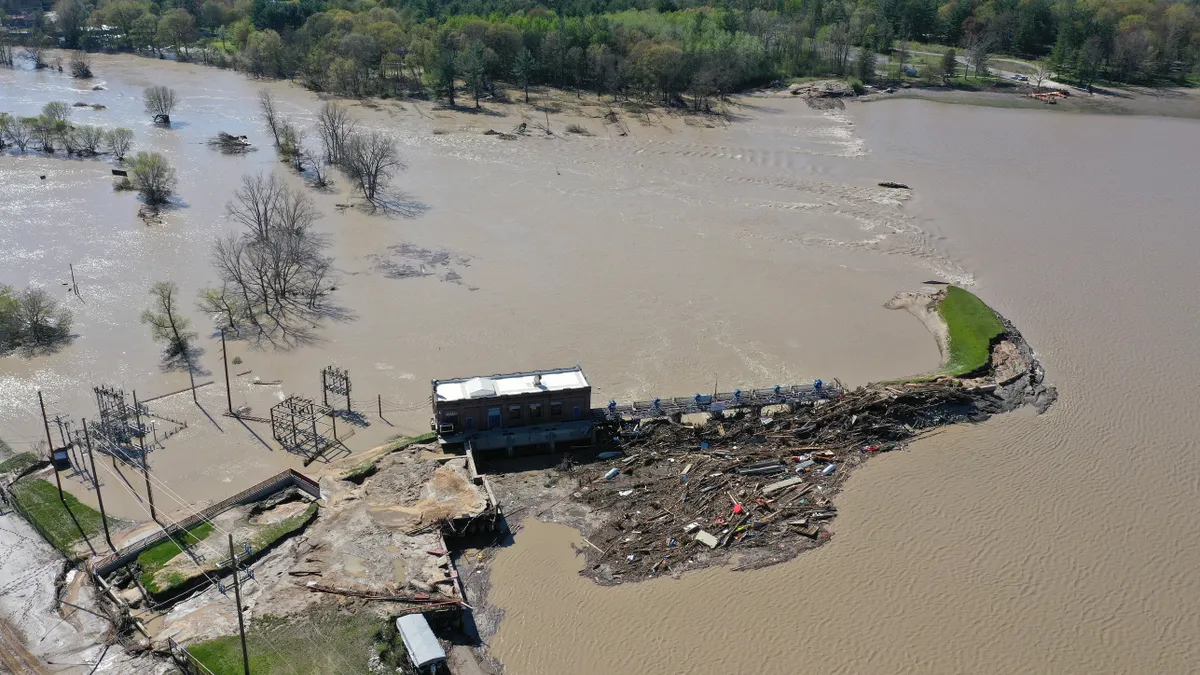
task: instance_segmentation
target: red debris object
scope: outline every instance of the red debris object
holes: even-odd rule
[[[881,449],[881,445],[871,445],[869,446],[865,446],[863,449],[864,452],[876,452]]]
[[[733,512],[735,515],[739,515],[743,513],[743,508],[742,504],[738,503],[733,506]]]

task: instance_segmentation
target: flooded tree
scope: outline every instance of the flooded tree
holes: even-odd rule
[[[154,283],[150,290],[152,301],[151,307],[143,311],[140,318],[141,322],[150,326],[154,341],[164,344],[164,361],[171,364],[181,361],[190,364],[190,353],[192,349],[192,342],[198,335],[190,329],[190,321],[179,314],[180,310],[178,299],[179,290],[175,282],[161,281]]]
[[[164,13],[158,23],[156,36],[158,41],[161,45],[170,46],[176,53],[177,58],[181,60],[189,60],[188,46],[197,40],[198,34],[195,20],[187,10],[179,6]]]
[[[64,308],[43,288],[28,287],[19,292],[8,286],[0,285],[0,355],[19,348],[33,351],[54,349],[69,340],[71,336],[72,314],[68,309]]]
[[[378,131],[355,133],[350,137],[341,167],[362,197],[375,208],[386,206],[388,186],[396,173],[407,168],[401,158],[395,142],[388,136]]]
[[[34,43],[25,46],[22,53],[22,57],[32,65],[37,71],[49,67],[44,59],[45,55],[43,47],[39,44]]]
[[[60,101],[53,101],[44,105],[42,111],[43,116],[53,122],[66,122],[70,119],[71,108],[67,103]]]
[[[145,111],[153,117],[155,123],[170,125],[170,115],[177,105],[177,96],[174,90],[166,86],[158,85],[147,87],[144,91],[144,103]]]
[[[457,58],[453,50],[445,46],[439,53],[435,66],[434,75],[437,92],[447,98],[449,107],[455,107],[455,84],[458,74]]]
[[[106,131],[99,127],[90,125],[78,125],[72,128],[72,143],[76,153],[85,156],[93,156],[98,154],[106,136]]]
[[[222,282],[221,288],[206,289],[201,295],[200,306],[204,311],[217,314],[233,331],[269,341],[291,344],[307,339],[314,322],[338,311],[325,300],[333,285],[331,278],[332,260],[326,255],[327,241],[311,228],[319,215],[311,199],[303,191],[292,189],[275,175],[244,176],[242,187],[227,207],[231,218],[245,227],[243,233],[234,233],[218,239],[213,248],[214,265]]]
[[[76,51],[71,54],[69,63],[72,77],[79,79],[89,79],[93,77],[91,66],[91,58],[85,53],[80,51]]]
[[[133,132],[125,128],[115,128],[105,133],[104,143],[106,150],[119,160],[123,160],[132,145],[133,137]]]
[[[264,89],[259,92],[259,104],[263,119],[272,135],[276,146],[280,144],[279,123],[279,116],[276,105],[276,101],[271,93]]]
[[[21,152],[25,152],[28,146],[34,139],[34,129],[30,122],[30,118],[17,118],[6,113],[0,116],[0,132],[8,143],[18,148]],[[32,118],[35,122],[37,118]]]
[[[129,172],[129,184],[131,188],[138,191],[149,206],[159,206],[166,203],[174,192],[177,181],[175,170],[171,167],[160,153],[139,152],[131,161],[131,168]]]
[[[356,127],[356,121],[347,108],[335,102],[327,102],[318,113],[316,121],[317,132],[321,140],[324,151],[326,162],[331,165],[336,165],[341,162],[348,139]]]

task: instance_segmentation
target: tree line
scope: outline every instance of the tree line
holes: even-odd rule
[[[56,0],[53,23],[33,11],[7,21],[31,28],[30,42],[54,35],[68,48],[172,52],[179,58],[237,67],[254,76],[297,79],[312,89],[353,96],[434,93],[450,98],[459,86],[474,100],[502,81],[525,91],[531,85],[585,88],[604,94],[677,102],[686,93],[697,107],[730,91],[780,78],[814,75],[874,75],[871,56],[855,57],[863,51],[886,53],[909,41],[949,45],[970,51],[1049,58],[1057,73],[1088,81],[1103,77],[1117,81],[1186,80],[1200,61],[1200,4],[1192,0],[954,0],[941,4],[934,0],[748,0],[700,4],[691,0],[485,0],[361,0],[351,3],[320,0]]]

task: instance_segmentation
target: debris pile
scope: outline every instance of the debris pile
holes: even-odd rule
[[[832,536],[827,526],[838,510],[831,502],[853,468],[875,455],[899,449],[924,430],[962,421],[979,421],[998,411],[1002,401],[990,394],[994,387],[970,387],[955,379],[945,378],[927,382],[873,385],[772,417],[743,414],[719,416],[699,426],[661,420],[645,421],[610,437],[598,450],[601,462],[584,468],[579,487],[571,496],[608,516],[606,521],[588,539],[586,574],[601,583],[620,583],[724,563],[736,552],[740,568],[761,567],[786,560]]]
[[[209,140],[208,144],[218,149],[227,154],[239,154],[247,152],[252,149],[252,144],[248,141],[248,137],[244,135],[237,136],[224,132],[218,132],[218,134]]]

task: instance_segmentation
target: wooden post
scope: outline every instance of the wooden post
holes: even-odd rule
[[[235,594],[235,600],[237,607],[237,611],[243,659],[244,675],[250,675],[250,670],[243,615],[242,610],[242,605],[240,597],[240,585],[238,569],[232,534],[228,533],[228,541],[231,559],[231,563],[233,567],[233,579]]]
[[[351,412],[352,408],[350,395],[351,389],[351,382],[347,371],[343,371],[343,379],[345,387],[347,407],[347,412]]]
[[[54,457],[54,448],[48,425],[48,420],[46,415],[43,396],[40,390],[38,392],[39,403],[43,419],[44,427],[48,443],[48,448],[49,458],[53,465]],[[54,466],[55,472],[56,482],[61,500],[65,502],[65,498],[62,491],[61,480],[57,466]]]
[[[75,295],[80,298],[79,293],[78,285],[76,281],[75,276],[73,272],[73,264],[69,264],[72,282],[72,290]]]
[[[154,503],[151,484],[148,473],[148,458],[144,444],[144,435],[141,431],[140,412],[140,407],[136,395],[136,391],[132,391],[138,432],[139,445],[142,452],[142,469],[144,476],[150,509],[152,519],[157,522],[156,508]]]
[[[233,416],[231,393],[226,344],[225,330],[222,327],[221,332],[222,354],[224,365],[224,371],[227,395],[227,402],[228,412]]]
[[[87,452],[91,467],[94,486],[96,490],[99,508],[102,518],[102,522],[105,534],[106,540],[112,550],[115,552],[116,548],[111,539],[107,518],[104,506],[93,453],[89,435],[85,418],[82,422]]]
[[[382,410],[382,398],[380,393],[378,396],[378,414],[381,419],[383,419]]]
[[[199,405],[196,392],[196,387],[194,379],[194,370],[190,362],[189,358],[187,363],[188,367],[189,375],[191,386],[191,390],[194,403]]]
[[[327,369],[323,369],[321,372],[322,380],[322,386],[323,404],[327,407],[329,406],[328,401],[327,378]]]

